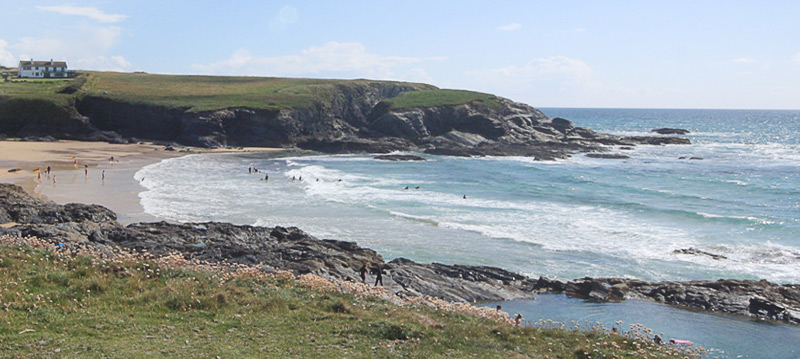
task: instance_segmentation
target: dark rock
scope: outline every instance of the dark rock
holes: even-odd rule
[[[661,128],[657,129],[650,130],[652,131],[650,132],[667,135],[673,134],[676,135],[685,135],[690,133],[690,131],[684,129],[672,128]]]
[[[692,143],[687,138],[673,137],[649,136],[628,136],[626,137],[622,137],[621,140],[630,143],[634,144],[653,145],[687,145]]]
[[[586,157],[594,158],[609,159],[629,159],[630,157],[626,155],[620,154],[595,153],[589,153],[585,155],[587,156]]]
[[[566,289],[566,283],[562,281],[554,280],[549,279],[545,277],[540,277],[534,286],[535,290],[543,291],[562,292]]]
[[[27,136],[21,139],[21,141],[30,142],[55,142],[58,140],[51,136],[47,135],[45,136]]]
[[[710,257],[713,259],[718,260],[727,259],[727,257],[707,252],[693,248],[689,247],[691,248],[686,249],[682,249],[674,250],[673,253],[681,254],[696,255],[702,255]]]
[[[11,184],[0,184],[0,222],[35,223],[60,223],[89,221],[98,222],[116,221],[116,214],[104,207],[97,205],[88,205],[72,203],[62,206],[50,201],[37,200],[30,196],[19,186]]]
[[[426,159],[425,158],[413,155],[378,155],[380,156],[375,156],[374,159],[390,161],[426,161]]]
[[[165,141],[185,145],[213,148],[249,146],[276,147],[292,147],[332,153],[387,153],[395,151],[414,151],[444,155],[471,156],[530,156],[542,161],[565,158],[577,152],[601,151],[603,146],[688,143],[688,140],[657,137],[628,138],[598,133],[586,128],[574,126],[569,120],[561,118],[551,119],[533,107],[498,97],[493,98],[491,107],[482,102],[407,108],[395,108],[386,100],[419,88],[397,84],[376,82],[335,86],[329,100],[301,107],[277,109],[230,108],[196,113],[186,109],[120,101],[103,96],[83,96],[75,100],[74,107],[60,108],[46,101],[22,100],[0,106],[0,131],[16,137],[49,135],[61,139],[94,140],[122,143],[143,139],[156,142]],[[58,116],[44,116],[28,109],[37,109],[44,106]],[[433,90],[433,86],[421,87]]]

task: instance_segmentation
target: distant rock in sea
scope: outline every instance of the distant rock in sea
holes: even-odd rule
[[[692,133],[690,131],[685,129],[671,128],[660,128],[658,129],[654,129],[650,131],[655,133],[667,135],[684,135]]]

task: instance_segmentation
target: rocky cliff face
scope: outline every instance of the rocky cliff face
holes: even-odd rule
[[[363,85],[344,84],[333,87],[330,101],[277,110],[258,110],[243,108],[231,108],[208,112],[192,113],[182,108],[167,108],[144,104],[126,103],[103,97],[88,96],[76,101],[73,114],[66,116],[51,116],[26,113],[8,115],[0,131],[11,136],[28,135],[75,139],[104,140],[115,142],[149,140],[204,147],[260,146],[282,147],[293,146],[326,152],[388,152],[396,150],[409,150],[448,155],[523,155],[545,160],[565,157],[577,151],[608,151],[603,145],[618,145],[688,143],[687,139],[659,136],[655,137],[627,138],[598,133],[582,127],[576,127],[568,120],[550,118],[531,106],[500,98],[490,102],[472,102],[463,104],[401,108],[395,108],[386,100],[416,89],[398,84],[371,83]]]

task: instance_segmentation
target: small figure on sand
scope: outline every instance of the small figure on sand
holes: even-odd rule
[[[103,180],[104,182],[105,176],[105,170],[103,170],[101,174],[101,180]]]
[[[88,165],[85,164],[84,167],[85,173],[85,177],[88,177]]]
[[[369,264],[368,262],[363,265],[362,266],[359,270],[360,277],[362,281],[362,283],[365,283],[366,277],[366,275],[369,269]]]
[[[376,278],[374,286],[375,285],[376,286],[380,283],[381,286],[383,286],[382,279],[382,269],[379,267],[375,267],[374,269],[373,267],[372,273]]]
[[[53,175],[53,184],[55,187],[56,183],[56,177],[57,176]]]
[[[46,170],[48,176],[49,176],[51,171],[51,167],[49,165]]]

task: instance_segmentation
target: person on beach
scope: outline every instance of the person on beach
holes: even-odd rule
[[[49,176],[51,171],[51,167],[49,165],[46,170],[48,176]]]
[[[88,165],[85,164],[84,166],[85,172],[85,177],[88,177]]]
[[[53,184],[55,187],[56,183],[56,177],[57,176],[53,175]]]
[[[104,182],[105,176],[105,170],[103,170],[101,174],[101,180],[103,180]]]
[[[376,286],[380,283],[381,286],[383,286],[382,279],[382,270],[380,267],[376,267],[372,270],[372,274],[375,275],[376,278],[374,286],[375,285]]]
[[[363,283],[365,284],[366,276],[369,267],[369,263],[368,262],[363,265],[362,266],[359,270],[360,277]]]

